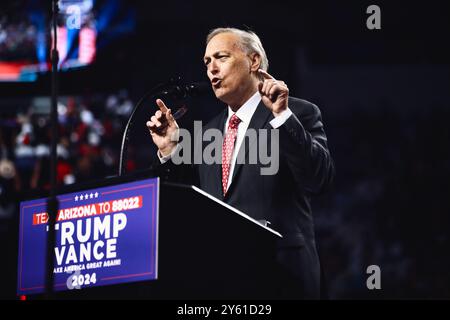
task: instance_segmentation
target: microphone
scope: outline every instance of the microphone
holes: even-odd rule
[[[177,99],[183,99],[189,97],[194,97],[203,95],[211,91],[211,85],[207,82],[195,82],[190,84],[184,85],[174,85],[166,89],[161,92],[162,95],[170,96]]]

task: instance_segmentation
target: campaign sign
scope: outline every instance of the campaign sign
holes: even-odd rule
[[[112,186],[82,191],[58,196],[59,204],[55,225],[56,243],[54,250],[54,290],[58,291],[71,289],[157,279],[158,219],[159,178],[153,178]],[[20,220],[18,264],[18,295],[44,293],[46,276],[46,245],[48,230],[48,215],[46,211],[46,199],[20,202]]]

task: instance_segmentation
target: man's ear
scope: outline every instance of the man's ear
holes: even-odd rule
[[[260,55],[257,53],[252,53],[249,55],[251,63],[250,67],[250,71],[253,72],[258,72],[258,71],[260,68],[262,60],[261,59]]]

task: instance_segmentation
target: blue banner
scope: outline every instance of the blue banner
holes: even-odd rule
[[[54,290],[58,291],[122,283],[157,279],[159,178],[154,178],[129,183],[77,192],[58,196],[59,204],[55,226],[56,242],[54,249]],[[44,293],[46,276],[46,245],[48,230],[48,215],[46,211],[46,199],[20,202],[20,219],[18,265],[18,295]]]

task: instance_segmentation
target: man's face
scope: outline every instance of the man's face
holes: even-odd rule
[[[217,98],[231,106],[235,106],[239,107],[255,92],[253,87],[254,81],[251,74],[251,58],[243,51],[239,45],[239,37],[232,33],[222,33],[213,37],[208,44],[205,51],[204,62],[207,69],[207,74],[211,82],[214,91]]]

